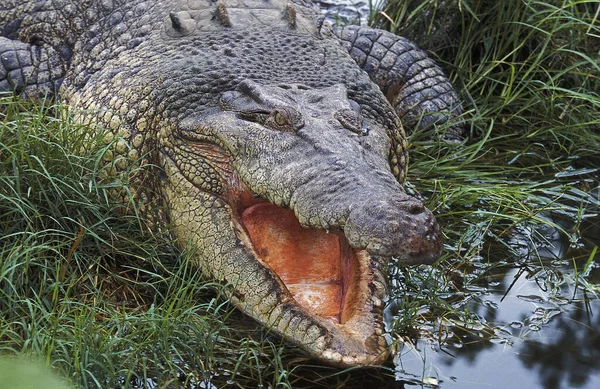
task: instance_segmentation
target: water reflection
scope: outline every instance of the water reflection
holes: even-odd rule
[[[600,370],[600,336],[597,331],[600,326],[600,317],[597,310],[592,318],[585,300],[570,305],[571,313],[557,317],[551,329],[558,336],[527,341],[526,351],[518,356],[525,367],[536,372],[544,388],[555,389],[570,387],[598,387],[600,380],[592,378]],[[599,308],[598,304],[594,305]]]

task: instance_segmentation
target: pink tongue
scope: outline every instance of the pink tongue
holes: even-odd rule
[[[259,203],[245,209],[242,215],[242,221],[248,232],[255,250],[263,262],[267,264],[277,273],[296,300],[302,305],[317,315],[330,318],[339,323],[343,300],[343,275],[344,269],[341,263],[341,253],[339,237],[319,230],[302,228],[292,211],[278,207],[269,203]]]

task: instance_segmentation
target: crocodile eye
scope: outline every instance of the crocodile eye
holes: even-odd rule
[[[282,131],[296,131],[304,126],[304,120],[300,112],[294,108],[290,107],[279,107],[279,108],[272,110],[269,119],[266,123],[268,125],[270,124],[272,128]]]
[[[276,125],[281,126],[286,126],[290,124],[285,116],[279,111],[275,111],[274,116],[274,120]]]

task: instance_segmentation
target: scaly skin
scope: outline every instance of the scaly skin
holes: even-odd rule
[[[305,1],[249,0],[218,2],[198,0],[131,1],[117,0],[90,0],[4,1],[0,7],[0,89],[33,98],[50,94],[73,108],[79,121],[110,131],[105,141],[113,146],[106,159],[115,175],[132,166],[146,166],[135,179],[135,200],[154,226],[168,226],[182,248],[193,243],[195,261],[208,277],[230,285],[230,299],[238,308],[314,357],[340,367],[381,363],[389,354],[383,334],[382,309],[387,287],[385,271],[388,259],[394,256],[407,263],[433,263],[439,256],[443,242],[435,218],[419,201],[407,195],[402,187],[408,160],[405,135],[399,113],[412,128],[442,122],[461,112],[456,94],[438,67],[409,41],[374,29],[352,27],[334,31]],[[310,254],[315,247],[335,253],[333,261]],[[286,263],[287,252],[297,255],[294,263]],[[280,274],[273,271],[278,260],[283,263]],[[311,236],[319,242],[297,242]]]

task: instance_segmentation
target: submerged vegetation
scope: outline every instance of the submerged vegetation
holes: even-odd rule
[[[444,227],[446,251],[436,267],[407,268],[395,263],[391,267],[392,292],[389,302],[390,339],[402,355],[420,337],[444,347],[448,342],[495,341],[510,338],[501,323],[481,309],[490,290],[507,293],[520,276],[535,279],[547,296],[572,304],[583,301],[584,310],[597,321],[598,312],[588,312],[599,291],[600,195],[600,7],[596,1],[501,1],[482,0],[432,1],[390,1],[386,9],[373,17],[373,23],[413,39],[435,55],[450,76],[463,98],[470,137],[461,145],[436,141],[437,137],[425,133],[411,135],[411,162],[408,189],[425,199]],[[6,97],[0,99],[0,355],[6,359],[19,355],[42,360],[76,387],[109,388],[342,387],[393,386],[395,377],[423,382],[419,372],[399,372],[399,367],[384,367],[376,371],[348,372],[313,364],[310,360],[246,321],[220,297],[220,287],[206,282],[188,262],[189,253],[179,253],[144,227],[132,204],[127,211],[108,194],[116,190],[129,194],[127,174],[118,182],[106,179],[103,157],[109,145],[85,135],[86,129],[71,123],[63,106],[41,108]],[[513,281],[501,278],[509,269],[517,269]],[[532,316],[525,325],[543,325]]]

